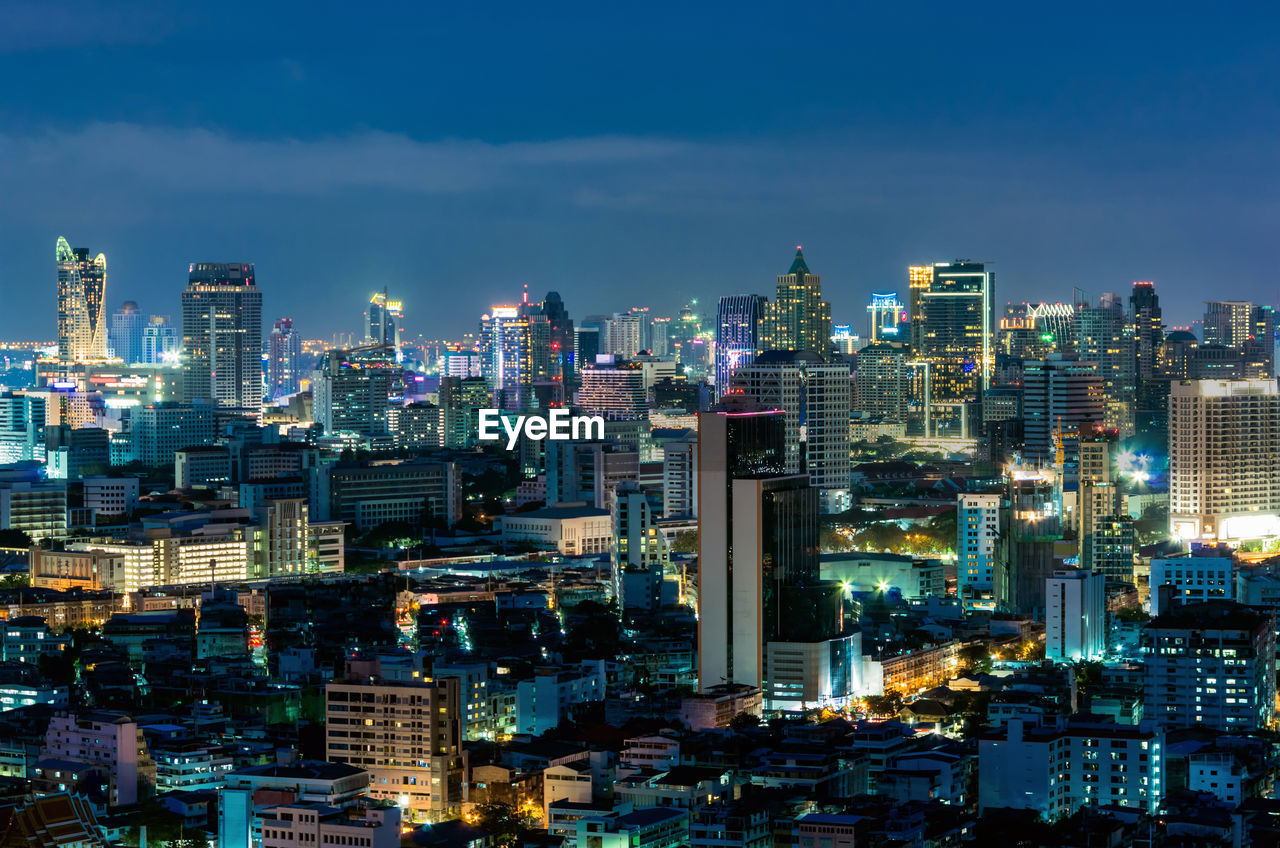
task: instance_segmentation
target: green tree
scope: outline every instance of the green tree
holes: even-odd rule
[[[760,716],[742,710],[730,719],[730,728],[734,730],[744,730],[754,728],[760,726],[761,722]]]
[[[23,531],[15,529],[0,529],[0,547],[15,548],[28,548],[32,546],[33,541],[30,535]]]
[[[699,539],[697,530],[681,530],[675,534],[671,548],[672,552],[694,554],[698,552]]]
[[[476,810],[477,826],[489,833],[492,837],[497,848],[515,848],[525,836],[532,832],[531,819],[511,804],[496,802],[479,806]]]
[[[27,588],[30,584],[30,579],[28,574],[9,574],[0,579],[0,590],[7,590]]]

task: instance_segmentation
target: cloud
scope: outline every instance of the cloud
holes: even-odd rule
[[[64,181],[108,182],[124,178],[137,189],[164,192],[200,191],[308,195],[347,190],[383,190],[426,194],[476,191],[519,183],[542,173],[616,166],[666,159],[688,148],[683,142],[622,136],[607,136],[498,144],[471,140],[418,141],[402,134],[372,131],[315,139],[246,139],[211,130],[151,127],[128,123],[94,123],[72,132],[56,131],[26,136],[0,135],[0,172],[19,182],[34,169]]]
[[[80,0],[45,2],[41,0],[6,0],[0,7],[0,53],[24,53],[55,49],[69,49],[100,46],[115,46],[157,43],[176,30],[183,15],[167,4],[97,3]]]

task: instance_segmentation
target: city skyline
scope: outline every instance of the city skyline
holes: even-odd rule
[[[183,267],[201,258],[244,257],[263,273],[265,315],[289,314],[316,337],[359,328],[333,324],[322,304],[362,300],[387,286],[402,294],[407,308],[435,296],[444,301],[418,329],[429,337],[520,287],[559,291],[578,314],[613,311],[607,291],[643,286],[659,313],[673,314],[691,289],[705,303],[724,293],[767,290],[791,245],[802,242],[840,324],[855,320],[873,291],[902,290],[906,265],[963,258],[994,262],[1001,281],[996,300],[1067,300],[1071,288],[1123,292],[1133,280],[1155,280],[1171,305],[1198,299],[1208,286],[1257,303],[1278,301],[1265,270],[1275,154],[1267,141],[1280,119],[1262,84],[1278,61],[1265,46],[1266,15],[1252,27],[1167,16],[1110,16],[1106,28],[1063,27],[1019,19],[977,20],[942,7],[906,20],[901,12],[812,9],[773,14],[761,6],[737,19],[682,8],[677,28],[663,11],[621,25],[619,10],[579,9],[550,21],[509,10],[528,25],[490,34],[494,63],[460,61],[473,13],[453,9],[424,24],[430,50],[373,49],[359,41],[372,25],[356,21],[340,62],[328,49],[337,27],[327,16],[256,12],[252,59],[213,73],[188,60],[237,14],[198,6],[172,21],[139,5],[118,16],[81,8],[71,37],[59,16],[21,8],[7,12],[0,71],[28,81],[0,109],[0,171],[13,199],[0,221],[0,283],[16,300],[0,319],[0,338],[26,333],[53,338],[45,290],[47,242],[62,232],[107,253],[112,265],[112,311],[126,299],[142,304],[178,285]],[[988,47],[957,66],[944,50],[918,51],[916,41],[976,40]],[[758,59],[795,42],[810,60],[795,69]],[[653,44],[683,57],[659,68],[644,60]],[[1159,47],[1193,36],[1197,54],[1173,57]],[[524,81],[510,71],[532,63],[541,71]],[[1199,317],[1197,309],[1167,318],[1174,325]],[[446,296],[457,289],[475,292],[474,303]],[[910,51],[911,71],[888,73]],[[82,203],[58,201],[73,186]],[[424,108],[401,108],[409,92]],[[319,295],[289,310],[303,292]],[[473,68],[456,80],[451,66]],[[443,71],[451,85],[430,84]]]

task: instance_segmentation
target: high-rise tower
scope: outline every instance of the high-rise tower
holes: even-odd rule
[[[105,254],[100,253],[94,258],[86,248],[72,249],[65,237],[58,237],[56,245],[56,259],[58,283],[58,333],[59,359],[64,362],[79,362],[107,359],[108,330],[105,318],[105,293],[107,270]]]
[[[762,331],[768,305],[767,297],[753,294],[723,296],[718,301],[715,358],[715,389],[717,397],[723,396],[728,390],[731,376],[739,368],[751,364],[761,350],[764,333]]]
[[[771,332],[765,349],[800,351],[811,351],[826,359],[830,348],[831,328],[831,305],[822,299],[820,277],[810,272],[803,256],[801,247],[797,246],[795,257],[787,273],[779,275],[777,279],[776,301],[771,308]]]
[[[276,321],[269,338],[267,365],[267,394],[273,400],[293,394],[300,390],[302,368],[301,336],[295,329],[291,318],[283,318]]]
[[[185,396],[188,402],[201,400],[225,407],[260,413],[263,395],[261,309],[261,292],[255,282],[253,263],[191,263],[189,270],[189,283],[182,296],[182,329]]]

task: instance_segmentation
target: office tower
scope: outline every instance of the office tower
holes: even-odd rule
[[[292,318],[283,318],[276,321],[269,338],[267,369],[267,392],[270,399],[275,400],[297,393],[301,388],[302,361],[301,336],[294,328]]]
[[[1201,727],[1222,731],[1251,731],[1270,727],[1276,714],[1275,649],[1275,618],[1271,612],[1242,606],[1230,601],[1221,600],[1189,605],[1179,605],[1155,617],[1143,631],[1142,641],[1145,658],[1144,683],[1144,715],[1164,728]]]
[[[867,343],[853,332],[851,324],[833,324],[831,337],[832,349],[837,353],[848,357],[856,354],[861,346]]]
[[[192,405],[169,402],[160,402],[134,409],[131,414],[130,425],[131,454],[133,460],[149,467],[172,466],[175,452],[181,448],[211,443],[215,438],[217,430],[213,408],[206,404]]]
[[[443,447],[442,412],[440,407],[426,402],[418,402],[388,408],[388,428],[394,436],[396,448],[402,450],[422,450]]]
[[[619,483],[616,489],[612,511],[613,543],[610,547],[612,574],[612,592],[623,618],[639,614],[652,614],[661,610],[663,578],[670,561],[670,553],[664,537],[655,524],[655,511],[649,501],[649,495],[640,489],[638,482],[630,480]]]
[[[644,348],[642,342],[642,316],[638,313],[629,311],[621,313],[614,313],[607,323],[607,333],[603,352],[628,358],[633,357]]]
[[[1074,349],[1075,336],[1074,325],[1075,308],[1072,304],[1054,303],[1023,303],[1006,305],[1006,315],[1000,319],[996,347],[1005,354],[1026,360],[1042,360],[1055,353],[1071,353]]]
[[[402,327],[403,321],[402,302],[390,299],[386,288],[382,292],[373,294],[365,314],[365,332],[364,343],[386,345],[391,347],[397,362],[402,361]]]
[[[1110,581],[1133,584],[1133,537],[1132,520],[1127,513],[1127,498],[1123,492],[1116,464],[1119,437],[1115,430],[1094,425],[1081,425],[1078,436],[1079,464],[1079,499],[1077,527],[1080,541],[1080,568],[1102,572]]]
[[[787,429],[787,470],[789,474],[806,473],[821,493],[822,508],[829,513],[848,509],[850,470],[849,424],[851,408],[851,381],[848,366],[843,363],[826,363],[814,352],[772,350],[762,354],[750,365],[738,369],[731,381],[732,387],[765,408],[785,410]]]
[[[912,380],[909,351],[904,343],[879,342],[870,344],[858,352],[855,380],[856,389],[854,406],[858,411],[905,423],[908,416],[908,409],[912,396]]]
[[[44,456],[46,417],[46,398],[38,394],[6,391],[0,393],[0,465],[32,460],[43,460]]]
[[[356,533],[364,531],[386,522],[395,521],[415,524],[434,521],[445,527],[453,527],[462,518],[463,498],[460,471],[455,463],[414,458],[401,460],[384,460],[372,463],[349,462],[314,467],[310,474],[314,507],[313,522],[346,521]]]
[[[314,401],[314,421],[322,426],[327,434],[351,433],[368,438],[388,435],[387,409],[393,380],[401,371],[392,358],[392,351],[381,344],[346,351],[332,350],[327,352],[320,368],[313,372],[311,383]]]
[[[913,268],[912,289],[918,321],[913,313],[912,322],[913,356],[929,364],[931,387],[931,416],[939,436],[972,437],[977,436],[978,410],[984,393],[991,383],[995,351],[994,273],[986,270],[984,264],[965,260],[949,263],[935,263],[929,276]]]
[[[454,449],[464,449],[475,446],[478,436],[478,420],[479,410],[493,407],[493,394],[488,380],[482,377],[459,377],[448,376],[440,378],[440,396],[442,439],[444,447]]]
[[[1133,285],[1130,301],[1130,318],[1133,324],[1136,370],[1136,377],[1140,380],[1151,380],[1156,374],[1155,364],[1164,336],[1161,307],[1152,281],[1135,281]]]
[[[542,310],[548,322],[550,343],[551,377],[562,382],[571,387],[574,383],[576,370],[575,349],[575,328],[561,297],[558,292],[549,291],[542,304]]]
[[[654,318],[650,327],[651,339],[650,352],[656,356],[674,355],[675,352],[671,344],[670,335],[673,320],[669,318]]]
[[[760,295],[744,294],[721,297],[718,302],[715,356],[715,390],[717,398],[723,396],[729,389],[731,376],[738,368],[752,363],[762,348],[762,328],[767,316],[768,300]]]
[[[823,703],[848,698],[852,682],[852,653],[861,649],[856,637],[843,637],[840,584],[820,579],[818,559],[818,494],[803,475],[781,474],[785,420],[774,411],[706,412],[699,416],[699,564],[699,667],[702,691],[728,682],[762,688],[771,709],[794,709],[800,702]]]
[[[441,357],[440,374],[442,378],[447,376],[460,378],[477,377],[483,376],[481,357],[478,351],[458,349],[460,350],[446,350]]]
[[[1074,454],[1074,438],[1082,424],[1102,423],[1104,416],[1103,384],[1096,363],[1079,361],[1075,356],[1051,355],[1048,360],[1025,362],[1023,409],[1024,416],[1025,460],[1046,465],[1055,462],[1055,453],[1059,445],[1068,445]]]
[[[929,264],[908,267],[908,321],[909,343],[912,351],[919,351],[924,318],[924,295],[932,284],[934,267]]]
[[[546,440],[545,445],[546,500],[549,505],[564,503],[583,502],[596,509],[611,509],[616,487],[625,480],[639,480],[639,453],[634,445],[626,446],[615,440]]]
[[[964,493],[957,497],[957,575],[959,595],[966,611],[993,611],[1004,605],[1007,595],[1007,565],[1002,540],[1004,515],[1001,495]]]
[[[326,760],[360,767],[369,772],[369,797],[400,806],[411,819],[437,821],[455,817],[461,800],[462,764],[459,679],[443,678],[428,682],[334,682],[326,685]]]
[[[256,286],[253,263],[194,263],[190,265],[188,286],[182,294],[184,391],[186,402],[201,400],[225,407],[259,413],[263,399],[261,304],[261,290]]]
[[[1203,321],[1203,341],[1205,345],[1216,344],[1236,348],[1242,348],[1246,340],[1252,335],[1251,316],[1253,305],[1246,301],[1207,301]]]
[[[158,364],[179,365],[182,345],[182,339],[178,328],[173,325],[168,316],[151,316],[149,323],[142,329],[142,363],[158,365]]]
[[[59,237],[56,244],[56,257],[58,288],[58,336],[59,360],[63,362],[79,362],[103,360],[107,358],[108,330],[105,314],[105,294],[107,271],[105,255],[100,253],[94,258],[86,248],[72,249],[65,238]]]
[[[108,338],[111,355],[127,364],[131,364],[143,362],[143,317],[136,303],[132,301],[125,301],[117,312],[113,313]]]
[[[899,329],[904,307],[898,300],[896,291],[887,293],[872,293],[872,299],[867,308],[869,314],[870,326],[869,337],[872,343],[880,341],[906,341],[899,338]]]
[[[1099,375],[1102,379],[1105,402],[1105,422],[1108,427],[1118,430],[1123,438],[1134,434],[1135,392],[1135,342],[1132,336],[1134,330],[1124,313],[1122,301],[1114,293],[1101,296],[1098,306],[1080,303],[1075,314],[1076,351],[1081,361],[1097,363]]]
[[[601,353],[601,335],[599,327],[593,326],[580,326],[574,329],[574,362],[575,376],[580,374],[581,370],[588,365],[595,362],[596,357]]]
[[[581,385],[577,393],[577,406],[585,415],[598,415],[610,420],[639,420],[648,418],[648,406],[644,369],[638,362],[608,361],[612,357],[600,357],[597,362],[581,371],[579,377]]]
[[[1044,612],[1046,582],[1053,573],[1055,544],[1063,538],[1059,498],[1053,474],[1033,473],[1015,469],[1008,481],[1008,499],[1009,503],[1007,539],[1008,585],[1008,605],[1014,612],[1041,617]]]
[[[735,545],[736,523],[745,522],[749,529],[759,525],[754,503],[735,503],[735,480],[770,474],[775,479],[786,479],[786,420],[778,410],[746,410],[739,412],[707,412],[699,415],[698,443],[699,525],[699,671],[701,692],[726,683],[740,683],[756,687],[761,686],[763,643],[760,621],[746,614],[758,603],[761,576],[759,563],[749,561]]]
[[[1047,600],[1046,619],[1046,659],[1056,662],[1074,662],[1100,659],[1105,654],[1107,643],[1106,592],[1106,576],[1100,573],[1084,569],[1055,571],[1048,579],[1045,591]]]
[[[809,351],[824,359],[828,356],[831,336],[831,305],[822,299],[820,276],[811,273],[798,245],[795,257],[787,273],[778,275],[775,302],[768,308],[771,316],[768,343],[765,349],[794,351]]]
[[[532,366],[532,349],[528,318],[521,316],[519,306],[494,306],[480,321],[480,346],[484,374],[493,389],[495,401],[502,410],[521,411],[529,408],[533,381]]]
[[[1172,382],[1170,402],[1170,532],[1187,541],[1235,541],[1272,538],[1280,534],[1280,394],[1275,380],[1245,380],[1223,381],[1202,380]]]
[[[1246,358],[1246,376],[1250,378],[1276,377],[1275,362],[1275,346],[1277,326],[1277,313],[1275,308],[1267,305],[1253,305],[1250,314],[1250,334],[1243,347]]]

